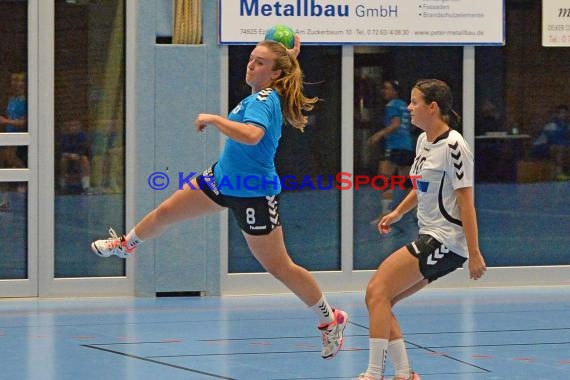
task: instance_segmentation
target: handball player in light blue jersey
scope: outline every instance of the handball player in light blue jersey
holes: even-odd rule
[[[296,35],[294,49],[287,49],[280,43],[268,40],[260,41],[251,53],[246,71],[246,83],[252,88],[252,94],[241,101],[227,117],[211,114],[199,114],[195,121],[196,130],[201,133],[208,127],[214,127],[227,137],[223,151],[218,161],[144,217],[127,235],[119,236],[110,228],[110,238],[94,241],[91,245],[92,251],[99,256],[106,257],[114,255],[125,258],[133,254],[136,247],[145,240],[160,236],[171,224],[230,208],[240,227],[251,251],[264,268],[297,295],[317,316],[323,343],[321,355],[324,359],[332,358],[340,349],[344,340],[343,332],[348,321],[348,314],[338,309],[332,309],[315,279],[309,272],[292,261],[285,246],[278,206],[281,187],[276,173],[274,161],[284,117],[292,127],[303,130],[308,121],[303,111],[311,111],[318,98],[308,98],[303,95],[302,71],[296,57],[301,49],[299,39]]]

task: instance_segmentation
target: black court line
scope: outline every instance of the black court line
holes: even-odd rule
[[[471,315],[496,315],[516,313],[523,314],[532,314],[548,312],[551,313],[559,313],[567,314],[570,304],[562,304],[561,306],[559,301],[553,300],[552,302],[544,301],[539,305],[547,306],[550,304],[557,302],[558,304],[556,308],[528,309],[517,309],[505,311],[499,311],[485,310],[468,312]],[[422,314],[426,316],[435,316],[435,317],[443,315],[450,316],[461,316],[465,315],[465,312],[459,311],[450,311],[445,313],[439,312],[427,312]],[[405,317],[413,315],[412,311],[402,309],[398,314],[401,317]],[[363,318],[368,318],[368,314],[358,314],[355,312],[351,314],[352,319]],[[348,323],[352,323],[351,319]],[[438,307],[438,304],[433,305]]]
[[[414,335],[429,335],[452,334],[460,334],[483,333],[496,333],[523,332],[528,332],[551,331],[557,331],[570,330],[570,327],[560,327],[556,328],[540,328],[518,329],[508,329],[486,330],[479,330],[457,331],[447,331],[425,332],[407,332],[406,334],[407,336]],[[370,329],[366,326],[350,321],[349,323],[353,324],[366,330]],[[358,334],[346,335],[344,336],[368,336],[363,334]]]
[[[163,362],[147,358],[125,353],[100,347],[93,345],[81,345],[81,346],[102,351],[120,355],[131,358],[145,361],[149,362],[182,370],[207,376],[214,378],[229,380],[238,380],[233,378],[214,374],[181,366]]]
[[[431,346],[429,347],[435,349],[450,348],[462,348],[485,347],[500,347],[523,346],[528,346],[551,345],[570,345],[570,342],[530,342],[528,343],[512,343],[490,344],[484,344],[462,345],[458,345],[436,346]]]
[[[443,354],[438,356],[443,357],[444,357],[449,359],[468,366],[479,369],[487,373],[493,372],[492,371],[483,367],[476,365],[477,364],[467,362],[458,358],[456,358],[447,354]],[[436,353],[438,352],[430,348],[422,346],[405,339],[405,342],[410,344],[414,346],[418,349],[421,349],[432,353]],[[369,330],[369,328],[363,325],[358,324],[353,322],[348,322],[353,324],[356,326]]]
[[[312,335],[310,336],[282,336],[278,337],[274,336],[272,337],[259,337],[237,338],[227,338],[205,339],[197,339],[194,341],[201,342],[222,342],[226,341],[231,342],[229,341],[236,342],[242,341],[261,340],[271,340],[294,339],[316,339],[321,337],[316,335]],[[344,334],[345,337],[353,335],[348,335]]]
[[[545,328],[523,329],[509,329],[487,330],[481,330],[459,331],[451,331],[429,332],[424,332],[408,333],[405,335],[420,335],[443,334],[457,334],[480,333],[487,333],[520,332],[528,332],[551,331],[555,331],[570,330],[570,327],[561,327],[559,328]]]
[[[266,355],[271,354],[278,355],[289,354],[318,353],[318,350],[273,351],[269,352],[245,352],[223,353],[212,353],[169,355],[161,355],[142,357],[113,350],[100,347],[102,346],[125,345],[152,344],[170,344],[179,342],[149,341],[141,341],[137,342],[123,342],[92,344],[82,346],[137,359],[146,361],[212,377],[231,380],[235,379],[164,362],[153,359],[163,358],[202,357],[229,356],[254,355]],[[551,345],[569,345],[570,342],[544,342],[522,343],[486,344],[464,345],[429,346],[423,346],[407,340],[406,341],[414,349],[420,349],[468,366],[480,370],[475,372],[462,372],[457,374],[476,373],[491,373],[491,370],[457,358],[447,354],[441,354],[435,349],[456,348],[489,347],[524,346]],[[488,330],[482,330],[455,332],[419,333],[414,334],[419,335],[481,333],[543,331],[569,330],[570,328],[539,328],[537,329]],[[306,336],[296,337],[272,337],[217,339],[203,339],[198,341],[206,342],[227,341],[246,341],[257,340],[298,339],[311,338]],[[350,321],[349,323],[366,330],[370,330],[366,326]],[[355,351],[368,351],[367,347],[360,349],[355,349],[345,350],[346,352]],[[314,379],[318,380],[322,378],[302,378],[308,380]],[[346,336],[366,336],[365,335],[348,335]],[[274,380],[288,380],[287,378]]]
[[[160,356],[149,356],[149,358],[169,358],[192,357],[230,356],[249,355],[287,354],[308,353],[318,353],[321,351],[311,351],[301,350],[299,351],[259,352],[229,353],[201,354],[168,355]],[[447,355],[440,355],[467,365],[480,370],[476,371],[452,372],[444,372],[428,374],[429,373],[422,373],[423,376],[432,375],[454,375],[477,374],[490,373],[491,371],[481,367],[450,357]],[[292,378],[273,378],[270,380],[312,380],[335,379],[354,379],[354,376],[348,377],[296,377]],[[342,352],[361,351],[368,351],[368,349],[350,349]]]
[[[204,357],[227,356],[254,355],[282,354],[288,354],[311,353],[320,353],[320,350],[297,350],[293,351],[277,351],[255,352],[244,352],[222,353],[210,353],[190,354],[168,355],[147,356],[150,358],[169,358],[192,357]],[[357,351],[355,350],[349,350],[352,351]]]
[[[124,342],[102,343],[92,343],[89,345],[96,346],[106,346],[125,345],[129,345],[150,344],[169,344],[182,343],[182,341],[134,341],[132,342]]]
[[[284,351],[260,352],[213,353],[207,354],[192,354],[170,355],[159,355],[143,357],[109,349],[100,347],[106,345],[145,344],[150,344],[159,343],[164,344],[170,342],[134,342],[126,343],[122,342],[120,343],[94,344],[86,345],[81,345],[84,347],[95,349],[153,363],[204,375],[216,378],[231,380],[238,380],[233,378],[218,375],[181,366],[163,362],[155,359],[194,357],[236,356],[247,355],[287,354],[320,353],[320,350],[306,350]],[[474,373],[472,374],[488,373],[492,371],[486,369],[460,360],[446,355],[439,355],[454,360],[480,370],[480,371],[444,373],[437,373],[440,375],[463,374]],[[320,377],[304,378],[295,377],[294,379],[305,380],[338,379],[346,379],[346,377],[328,377],[324,378]],[[343,352],[360,351],[368,351],[368,349],[350,349]],[[436,352],[417,345],[413,343],[407,342],[419,348],[432,352]],[[272,380],[292,380],[293,378],[282,378]]]
[[[559,328],[546,328],[524,329],[511,329],[489,330],[452,331],[422,332],[407,332],[405,336],[420,335],[429,335],[452,334],[490,333],[529,332],[552,331],[559,331],[570,330],[570,327],[563,327]],[[315,335],[303,336],[259,337],[235,338],[198,339],[195,341],[204,342],[239,341],[262,340],[300,339],[309,339],[319,337]],[[368,334],[344,334],[345,337],[363,337],[368,336]],[[351,321],[349,323],[366,330],[370,329],[368,327]]]
[[[491,373],[492,371],[491,370],[477,365],[473,363],[467,362],[465,361],[449,355],[447,354],[442,354],[437,356],[442,357],[444,357],[462,364],[475,368],[479,369],[487,373]],[[404,341],[416,347],[417,348],[428,351],[432,353],[439,353],[436,351],[431,349],[406,340]]]

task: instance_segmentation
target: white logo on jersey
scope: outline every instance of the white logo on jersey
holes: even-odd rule
[[[268,97],[271,93],[274,90],[270,88],[267,88],[259,91],[257,96],[256,99],[262,101],[266,101]]]
[[[423,166],[423,165],[427,159],[425,156],[424,156],[421,155],[416,157],[413,167],[413,170],[412,170],[414,174],[418,174],[421,170]]]
[[[267,202],[268,200],[269,212],[269,218],[273,229],[278,223],[279,217],[279,216],[277,212],[277,202],[275,198],[275,196],[266,196]]]
[[[461,152],[458,148],[460,142],[456,141],[455,144],[448,144],[449,148],[451,148],[451,155],[455,169],[455,173],[456,177],[460,180],[462,179],[464,175],[462,158],[461,157]]]
[[[240,111],[242,107],[242,103],[240,102],[232,111],[231,113],[236,114]]]

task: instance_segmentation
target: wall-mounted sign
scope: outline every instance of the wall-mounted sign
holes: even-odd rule
[[[542,45],[552,47],[570,46],[570,0],[543,0],[542,5]]]
[[[296,30],[304,44],[312,44],[421,45],[503,45],[505,41],[504,1],[496,0],[316,0],[220,0],[220,28],[219,35],[221,44],[253,44],[263,39],[266,29],[275,24],[285,24]]]

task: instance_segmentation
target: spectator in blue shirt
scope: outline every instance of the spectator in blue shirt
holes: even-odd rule
[[[17,132],[27,132],[27,102],[26,98],[27,86],[26,73],[19,72],[10,74],[10,96],[4,113],[0,114],[0,132],[12,133]],[[0,148],[0,167],[7,168],[22,168],[26,167],[25,158],[18,156],[18,146],[8,146]],[[10,202],[8,195],[11,185],[7,184],[2,186],[2,199],[0,202],[0,211],[8,211],[10,208]],[[17,187],[19,191],[25,191],[25,187],[21,185]]]
[[[60,161],[60,185],[62,189],[65,189],[69,176],[73,177],[75,171],[80,177],[81,185],[83,192],[88,192],[90,184],[90,152],[87,134],[82,129],[82,123],[78,120],[74,119],[64,122],[64,132],[60,137],[59,142],[59,146],[61,154]]]
[[[391,175],[408,176],[415,154],[414,150],[415,148],[411,131],[412,128],[410,114],[407,108],[407,103],[400,98],[400,83],[395,80],[386,80],[383,84],[382,94],[384,99],[387,103],[385,107],[384,117],[383,121],[384,127],[369,138],[369,144],[379,144],[381,140],[385,140],[384,149],[384,153],[379,163],[378,170],[378,174],[384,176],[388,179]],[[381,202],[382,206],[382,210],[380,216],[371,223],[376,224],[382,215],[389,213],[393,207],[393,203],[398,203],[399,199],[394,200],[394,195],[392,190],[389,188],[382,192]],[[406,183],[406,188],[411,188],[411,183]],[[398,198],[404,198],[404,194]]]
[[[553,117],[550,120],[543,128],[537,139],[533,142],[532,151],[532,156],[536,158],[545,159],[551,159],[555,161],[556,165],[556,179],[562,180],[566,180],[570,178],[565,172],[567,163],[567,159],[570,154],[570,113],[567,105],[561,104],[556,107]]]

